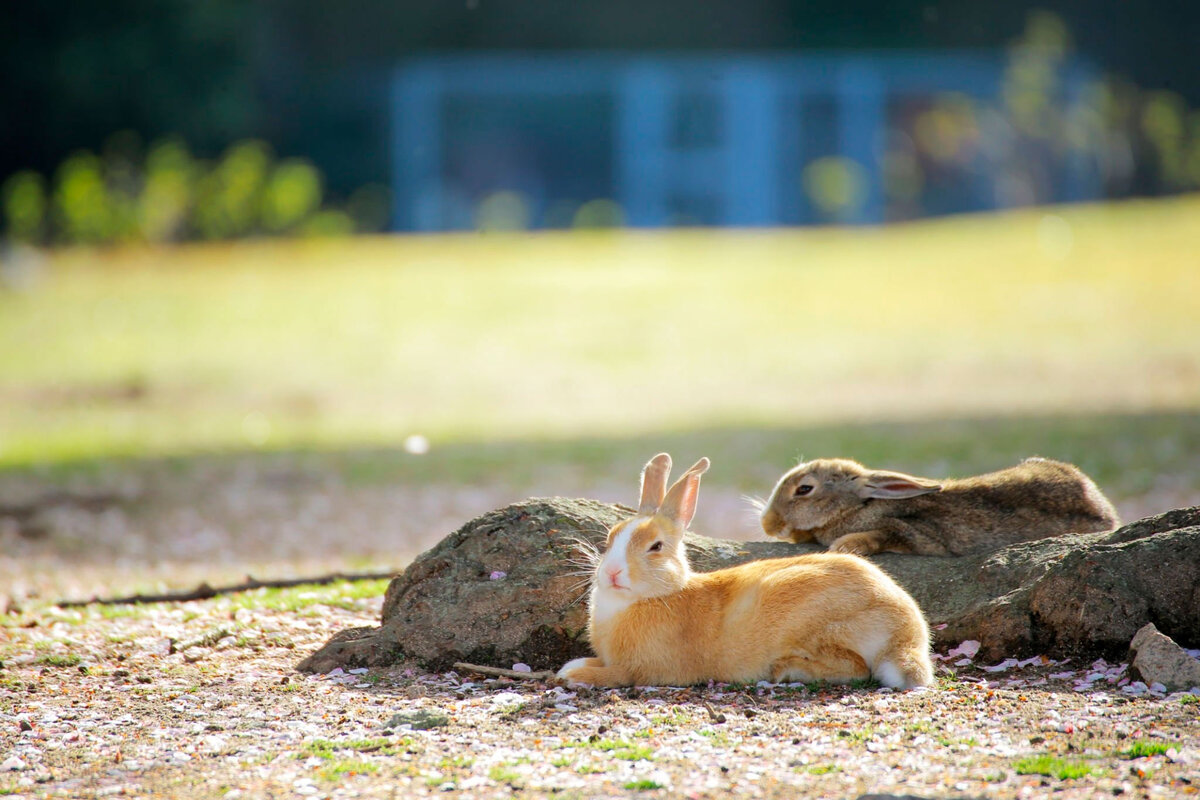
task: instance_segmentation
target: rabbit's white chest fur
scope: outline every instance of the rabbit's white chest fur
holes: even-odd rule
[[[591,605],[590,610],[593,624],[600,624],[608,622],[625,610],[637,600],[632,591],[628,590],[617,590],[598,585],[593,588],[590,600]]]

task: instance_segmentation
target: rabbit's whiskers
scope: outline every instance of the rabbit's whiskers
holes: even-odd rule
[[[767,503],[766,499],[756,495],[743,494],[741,497],[742,501],[746,503],[752,508],[755,513],[760,513],[767,507]]]

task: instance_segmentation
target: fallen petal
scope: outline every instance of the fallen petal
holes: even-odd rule
[[[961,655],[971,659],[979,650],[981,645],[979,641],[973,640],[965,640],[947,654],[949,656]]]

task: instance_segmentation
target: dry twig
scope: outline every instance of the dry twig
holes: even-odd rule
[[[518,680],[543,681],[554,679],[557,675],[553,670],[547,670],[532,672],[523,672],[509,669],[471,664],[463,662],[457,662],[453,665],[456,670],[473,672],[496,677],[505,677]]]
[[[705,701],[703,704],[713,723],[721,724],[726,722],[726,717],[723,713],[717,712],[709,702]]]

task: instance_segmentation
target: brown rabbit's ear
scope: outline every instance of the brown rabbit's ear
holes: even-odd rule
[[[882,499],[904,499],[941,491],[942,485],[938,482],[901,473],[876,471],[868,474],[858,490],[859,497]]]
[[[686,529],[693,518],[695,513],[701,476],[711,466],[708,458],[702,458],[688,469],[680,479],[671,487],[661,505],[659,513],[679,523],[681,529]]]
[[[666,484],[673,464],[668,453],[660,453],[652,458],[643,469],[641,477],[641,492],[638,515],[652,515],[656,513],[663,501],[666,490]]]

